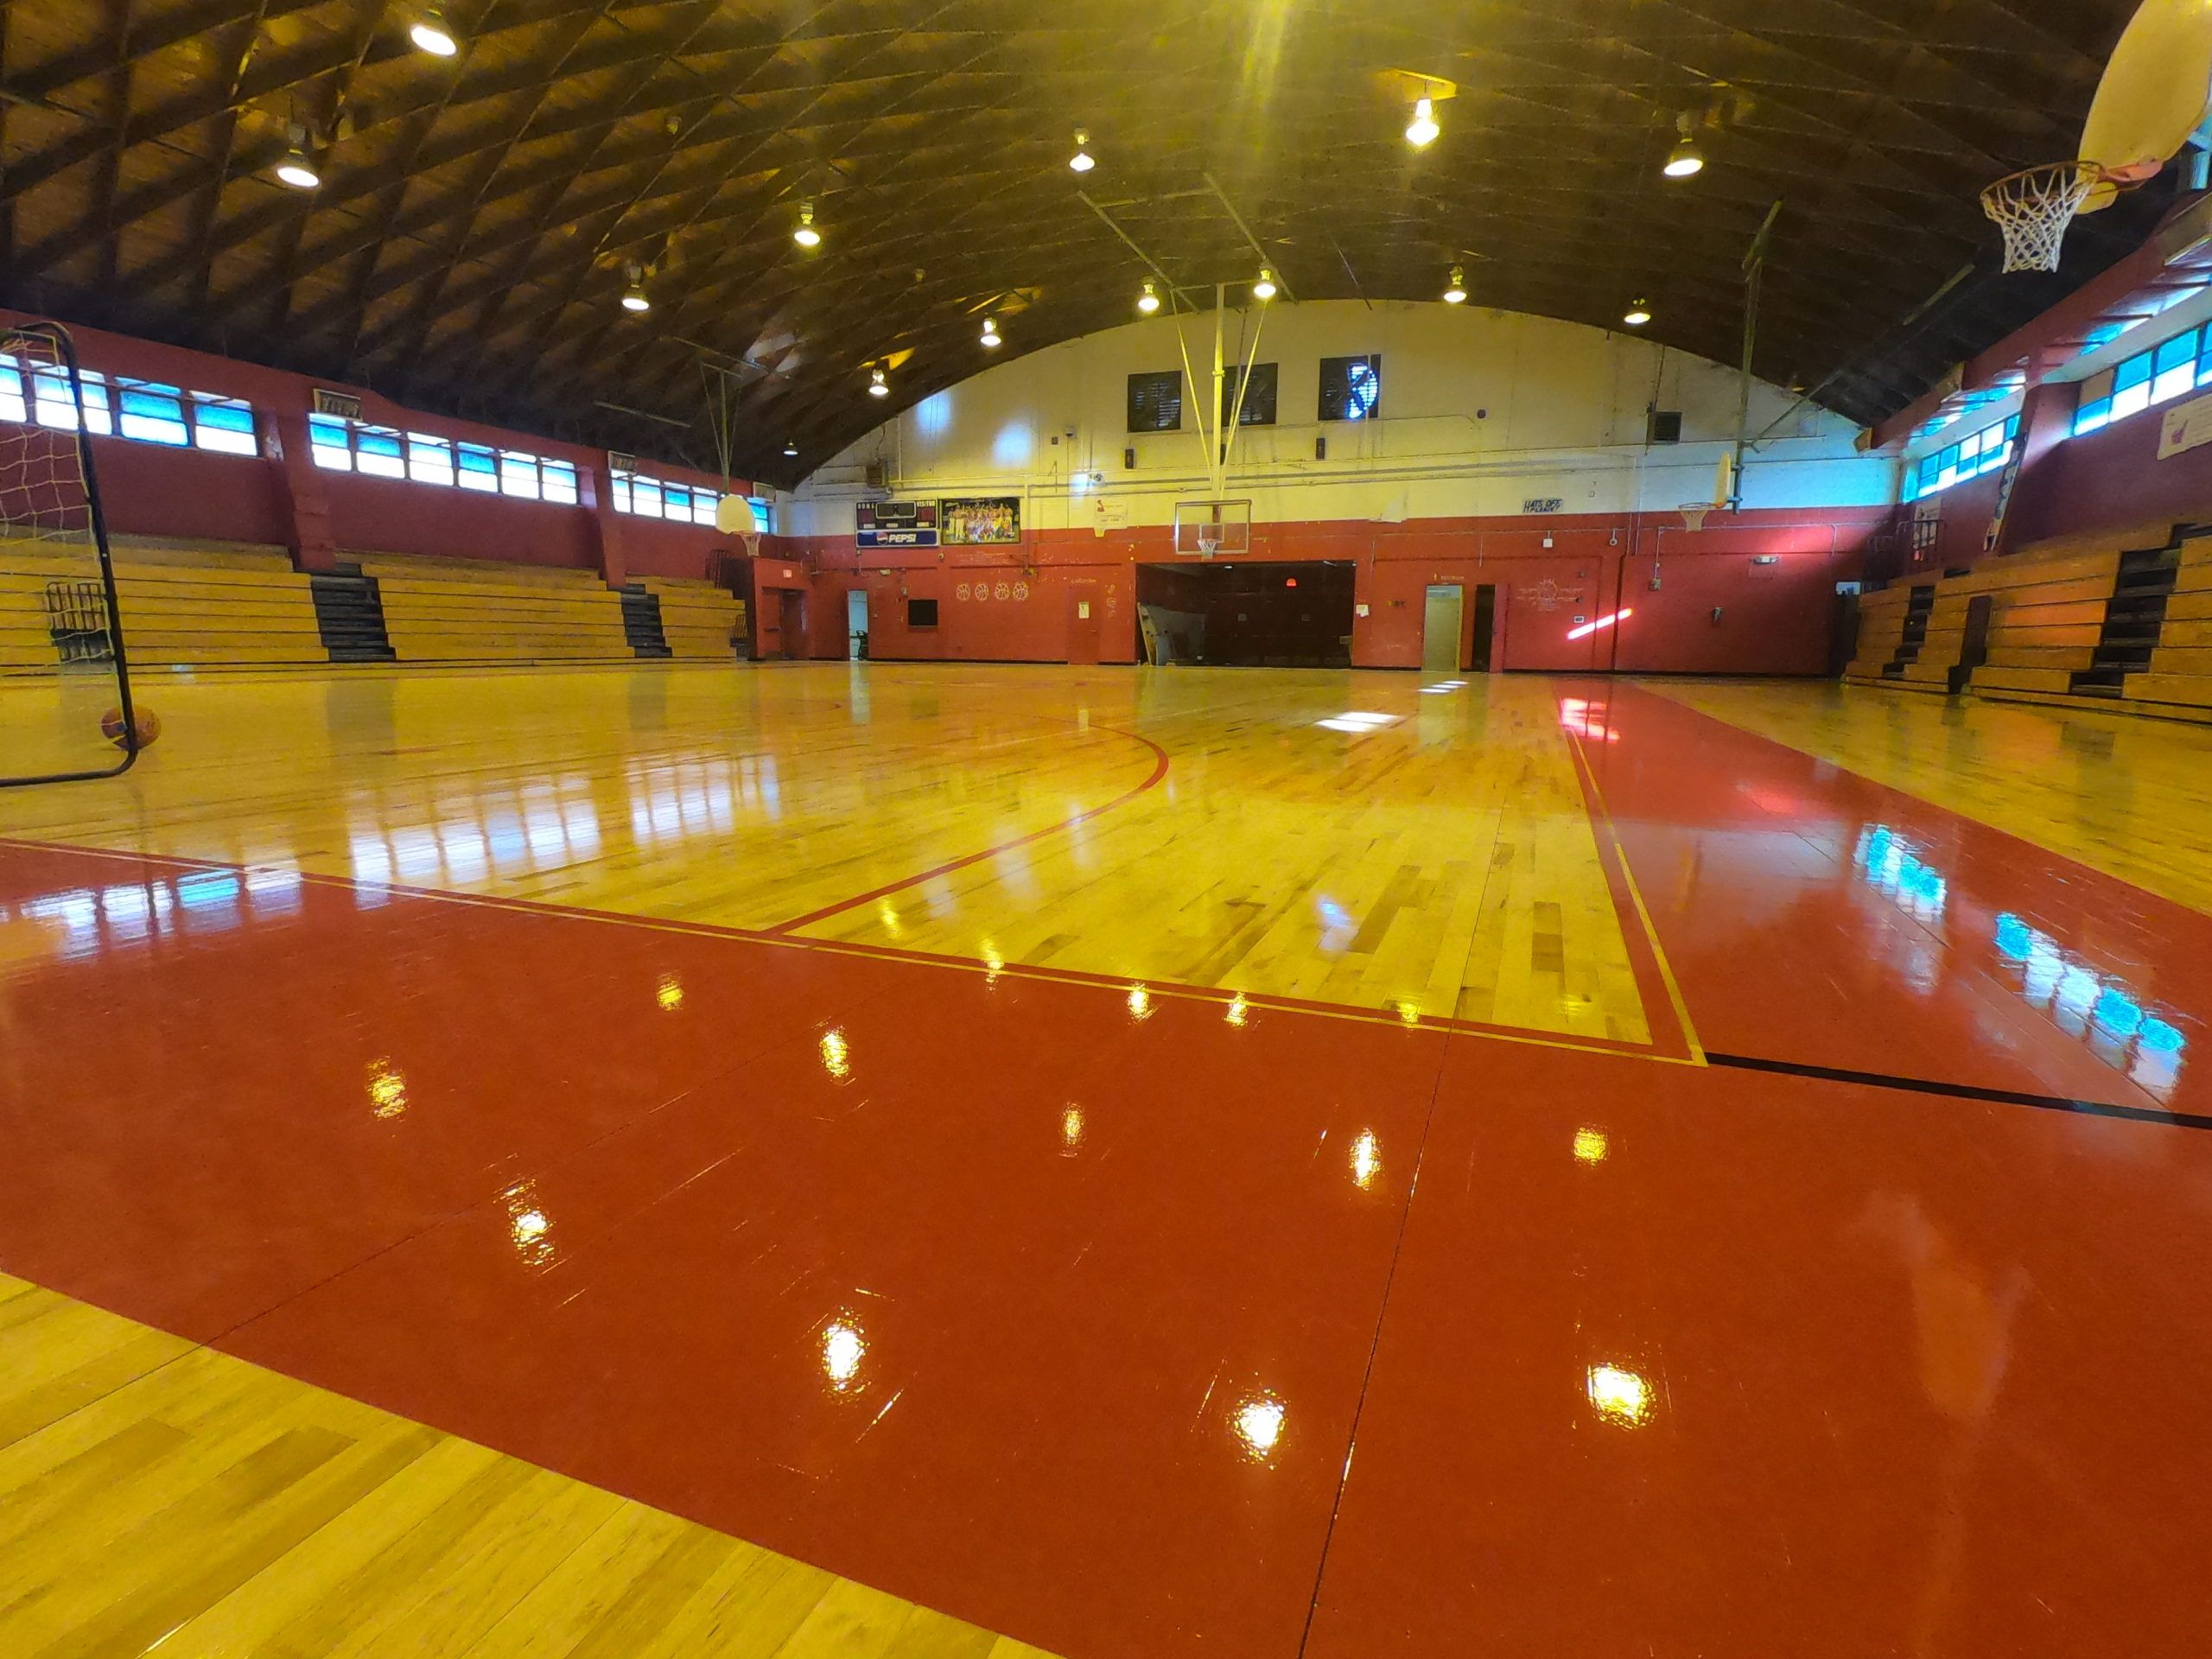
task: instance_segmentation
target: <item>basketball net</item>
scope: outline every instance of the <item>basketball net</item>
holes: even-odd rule
[[[1709,503],[1685,503],[1679,508],[1686,530],[1694,531],[1701,530],[1707,516],[1713,508]]]
[[[1198,547],[1202,558],[1210,560],[1215,556],[1220,544],[1221,536],[1218,525],[1202,525],[1197,531]]]
[[[2075,217],[2106,175],[2097,163],[2076,161],[2031,168],[2001,180],[1986,188],[1980,196],[1985,213],[2003,232],[2005,249],[2005,272],[2056,272],[2060,267],[2064,238]]]

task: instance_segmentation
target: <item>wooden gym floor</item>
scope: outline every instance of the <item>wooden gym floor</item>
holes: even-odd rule
[[[804,1655],[1691,1653],[1722,1656],[2182,1651],[2196,1627],[2186,1508],[2212,1466],[2193,1420],[2204,1363],[2212,1088],[2191,1063],[2212,994],[2212,730],[1806,685],[1476,679],[1331,672],[815,665],[149,680],[166,733],[127,779],[0,793],[0,1652]],[[0,685],[0,727],[97,760],[90,686]]]

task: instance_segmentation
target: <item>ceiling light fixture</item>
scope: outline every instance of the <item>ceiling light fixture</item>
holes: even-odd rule
[[[809,200],[802,203],[799,211],[798,223],[793,232],[793,239],[800,246],[810,250],[819,246],[823,239],[821,233],[814,226],[815,209],[813,202]]]
[[[639,266],[633,264],[626,268],[628,284],[620,302],[625,309],[634,314],[642,314],[650,310],[651,302],[644,289],[644,273]]]
[[[997,348],[1002,342],[994,318],[988,316],[984,319],[981,343],[985,348]]]
[[[1623,318],[1624,324],[1630,327],[1642,327],[1649,324],[1653,318],[1649,302],[1642,298],[1637,298]]]
[[[868,390],[870,395],[878,397],[887,397],[889,394],[887,373],[882,367],[873,367],[871,371],[871,381]]]
[[[441,57],[453,57],[458,53],[458,43],[444,21],[440,8],[433,6],[426,9],[422,16],[410,27],[410,38],[420,50]]]
[[[1068,164],[1072,170],[1079,174],[1086,174],[1096,165],[1096,160],[1088,151],[1089,135],[1086,130],[1077,129],[1074,135],[1077,148]]]
[[[1142,291],[1137,302],[1137,308],[1143,315],[1150,315],[1157,312],[1161,303],[1154,280],[1146,280],[1142,286]]]
[[[313,190],[319,187],[321,179],[302,143],[296,140],[275,170],[277,179],[289,187],[301,190]]]
[[[1442,296],[1444,302],[1454,305],[1462,304],[1468,298],[1463,268],[1455,264],[1452,269],[1448,285]]]
[[[1406,130],[1407,140],[1416,148],[1424,148],[1433,142],[1440,134],[1440,128],[1434,117],[1433,99],[1425,95],[1419,98],[1415,103],[1413,119]]]
[[[1255,299],[1262,302],[1271,301],[1279,291],[1272,269],[1263,267],[1251,290]]]
[[[787,458],[797,458],[800,453],[795,441],[787,440],[782,449],[782,454]]]
[[[1694,176],[1702,171],[1706,164],[1702,151],[1692,137],[1692,117],[1687,112],[1678,118],[1679,139],[1664,166],[1664,175],[1670,179],[1681,180]]]

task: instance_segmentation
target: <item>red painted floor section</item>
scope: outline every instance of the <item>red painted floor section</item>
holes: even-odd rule
[[[1441,1031],[925,965],[696,930],[0,842],[0,1268],[739,1534],[1077,1659],[1139,1655],[2056,1655],[2190,1651],[2201,1620],[2191,1516],[2212,1468],[2196,1407],[2212,1355],[2212,1096],[2192,1066],[2212,988],[2212,922],[1643,693],[1617,692],[1583,745],[1704,1046],[1719,1056],[1889,1076],[1847,1081],[1560,1050]]]

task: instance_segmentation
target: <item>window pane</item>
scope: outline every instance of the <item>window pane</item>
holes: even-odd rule
[[[2144,353],[2123,361],[2116,369],[2114,385],[2116,394],[2148,382],[2152,374],[2151,353]]]
[[[664,517],[681,522],[690,522],[691,518],[691,497],[689,489],[670,484],[663,484],[662,488]]]
[[[2139,381],[2133,385],[2116,392],[2112,401],[2112,418],[2116,421],[2126,417],[2148,407],[2151,400],[2151,386],[2147,381]]]
[[[480,446],[461,444],[457,447],[457,484],[461,488],[486,493],[497,493],[499,486],[496,458],[493,450]]]
[[[772,533],[771,506],[766,499],[756,496],[749,498],[755,514],[756,525],[759,531],[763,534]]]
[[[0,419],[20,423],[28,422],[29,415],[21,373],[12,364],[0,362]]]
[[[397,433],[379,429],[357,428],[355,433],[355,451],[358,468],[362,473],[377,476],[402,479],[406,475],[400,437]]]
[[[351,471],[353,467],[350,432],[346,423],[336,419],[310,416],[309,430],[313,459],[317,466],[332,470]]]
[[[2159,345],[2154,354],[2154,376],[2162,376],[2175,368],[2186,365],[2193,365],[2197,353],[2198,332],[2192,330]]]
[[[2110,423],[2112,414],[2111,399],[2107,397],[2083,405],[2077,413],[2074,430],[2077,435],[2097,430]]]
[[[2113,387],[2114,373],[2110,370],[2106,370],[2083,382],[2080,396],[2083,406],[2108,398]]]
[[[538,499],[539,493],[537,461],[534,456],[514,452],[499,453],[499,475],[502,493],[512,497],[531,499]]]
[[[616,512],[629,512],[633,511],[630,474],[618,471],[612,474],[612,505]]]
[[[120,431],[124,437],[175,447],[188,447],[191,438],[184,417],[181,394],[176,388],[149,385],[119,385]]]
[[[40,424],[60,430],[76,430],[78,424],[76,404],[67,372],[53,368],[39,368],[33,371],[36,418]],[[111,432],[107,388],[99,377],[88,372],[80,373],[86,428],[95,435],[106,435]]]
[[[194,442],[200,448],[236,454],[251,455],[258,454],[252,408],[241,402],[198,401],[192,407]]]
[[[427,435],[410,434],[407,440],[409,475],[412,481],[448,486],[455,482],[452,447],[448,441]]]
[[[639,516],[658,518],[662,516],[660,485],[655,480],[633,476],[631,485],[632,511]]]
[[[543,495],[546,501],[574,505],[579,500],[576,473],[573,466],[568,463],[547,460],[541,462]]]

